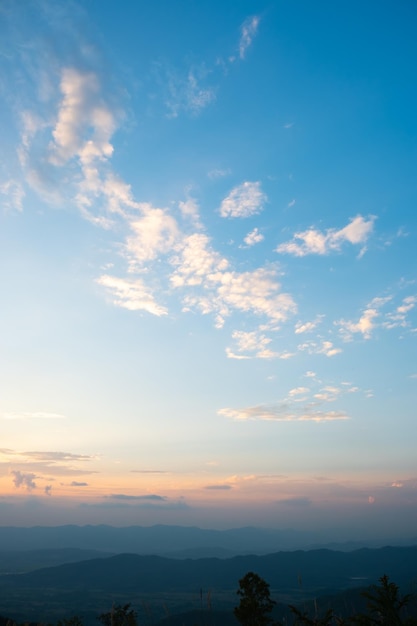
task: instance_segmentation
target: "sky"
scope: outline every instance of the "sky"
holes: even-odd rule
[[[400,537],[413,534],[417,522],[416,397],[417,393],[416,170],[417,157],[416,4],[411,0],[378,2],[283,0],[157,0],[151,2],[0,0],[0,525],[42,524],[191,525],[217,529],[253,525],[278,528],[326,529],[345,538],[385,535]]]

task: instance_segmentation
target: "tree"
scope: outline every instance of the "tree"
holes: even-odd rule
[[[269,584],[254,572],[248,572],[243,578],[239,580],[239,588],[236,593],[240,598],[240,603],[234,610],[234,614],[238,621],[244,626],[267,626],[274,623],[270,615],[273,608],[276,602],[271,599],[270,595]]]
[[[137,613],[132,609],[130,604],[123,605],[114,605],[110,612],[104,613],[98,616],[98,620],[105,626],[137,626]]]
[[[417,619],[404,616],[404,611],[412,598],[410,594],[401,597],[399,587],[394,583],[389,581],[389,577],[385,575],[379,579],[379,585],[372,585],[368,591],[363,592],[363,596],[368,600],[367,607],[368,611],[367,615],[358,615],[353,617],[353,624],[368,626],[374,625],[389,626],[413,626],[417,625]]]

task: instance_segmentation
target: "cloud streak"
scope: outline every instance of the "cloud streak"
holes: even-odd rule
[[[367,219],[359,215],[351,220],[347,225],[339,230],[333,229],[328,229],[324,232],[318,230],[314,228],[308,230],[295,233],[291,241],[278,245],[276,251],[281,254],[289,254],[297,257],[301,257],[312,254],[325,256],[333,252],[339,252],[345,243],[364,246],[373,230],[374,222],[376,218],[372,216]]]
[[[261,182],[249,182],[247,181],[233,188],[226,198],[222,202],[220,208],[220,215],[225,218],[227,217],[238,218],[247,218],[261,212],[267,199],[266,195],[261,191]]]

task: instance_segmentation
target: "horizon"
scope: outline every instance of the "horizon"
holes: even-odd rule
[[[417,525],[416,406],[417,364],[416,186],[417,86],[412,80],[417,64],[417,43],[413,30],[417,8],[406,0],[374,8],[355,1],[348,5],[248,1],[226,7],[218,1],[162,0],[149,6],[71,0],[58,5],[51,0],[3,1],[0,7],[0,274],[1,278],[0,525],[177,525],[221,529],[252,526],[318,532],[324,528],[339,537],[408,536]]]

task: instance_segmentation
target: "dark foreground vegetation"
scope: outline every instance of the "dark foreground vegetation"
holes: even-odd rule
[[[231,558],[189,558],[181,560],[152,555],[128,554],[110,555],[82,549],[45,549],[13,551],[0,551],[0,617],[0,626],[31,624],[66,626],[201,626],[284,626],[302,625],[351,626],[374,624],[389,626],[417,624],[417,603],[413,595],[413,581],[417,581],[417,546],[356,550],[344,552],[325,549],[275,553],[264,555],[242,555]]]
[[[96,622],[104,626],[138,626],[142,624],[158,626],[243,626],[417,626],[417,604],[415,594],[401,594],[399,587],[385,575],[380,578],[378,583],[360,591],[362,610],[346,603],[342,606],[335,607],[329,606],[329,600],[322,597],[321,601],[305,602],[298,606],[278,604],[271,596],[269,584],[255,572],[248,572],[239,582],[237,593],[238,602],[233,611],[215,611],[211,609],[209,596],[207,600],[207,606],[197,611],[174,615],[167,615],[163,620],[154,621],[151,611],[146,621],[139,620],[137,611],[133,609],[130,603],[124,605],[116,604],[108,611],[96,616]],[[54,626],[43,622],[32,623],[27,621],[20,622],[0,616],[0,626]],[[64,616],[56,622],[56,626],[85,626],[83,619],[78,616]]]

